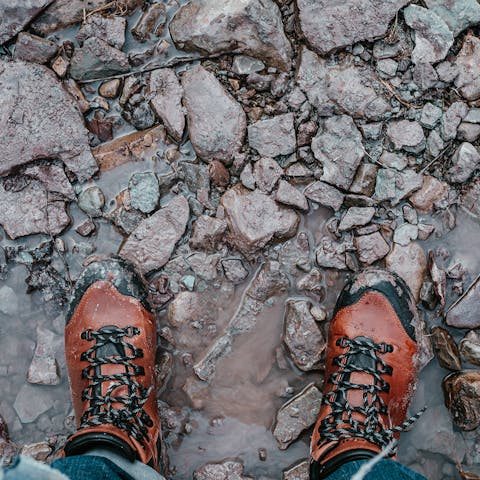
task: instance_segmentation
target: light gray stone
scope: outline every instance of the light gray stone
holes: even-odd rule
[[[467,115],[469,110],[467,105],[462,102],[453,102],[449,107],[442,117],[440,130],[443,140],[448,141],[454,139],[456,136],[458,127],[463,119]]]
[[[398,121],[391,121],[387,127],[387,135],[397,151],[398,150],[402,149],[408,152],[415,153],[419,153],[425,149],[426,143],[425,135],[421,126],[417,121],[400,120]]]
[[[425,128],[433,129],[440,120],[442,118],[443,110],[432,103],[428,102],[423,106],[420,122]]]
[[[442,18],[449,27],[455,37],[462,31],[469,27],[480,23],[480,4],[475,0],[426,0],[425,2],[428,8]]]
[[[259,154],[268,157],[275,157],[279,155],[288,155],[295,151],[296,144],[296,140],[294,122],[294,117],[293,113],[288,113],[268,119],[259,121],[248,126],[248,138],[250,146],[259,152]]]
[[[100,14],[94,14],[87,16],[76,35],[76,38],[81,46],[85,40],[91,37],[96,37],[102,39],[114,48],[121,50],[125,42],[125,36],[126,20],[124,17],[116,16],[104,16]]]
[[[140,172],[132,175],[129,181],[130,202],[132,207],[137,209],[144,213],[150,213],[157,208],[160,196],[160,192],[158,180],[154,172]]]
[[[288,182],[284,180],[280,180],[278,186],[275,196],[276,201],[285,205],[294,207],[302,211],[307,211],[309,207],[308,202],[304,194],[293,186]]]
[[[356,227],[365,225],[369,223],[372,219],[375,213],[375,207],[350,207],[342,218],[338,228],[340,231],[344,231],[349,230]]]
[[[480,153],[473,145],[467,142],[463,142],[456,150],[452,158],[452,165],[447,172],[446,177],[448,181],[455,183],[462,183],[468,180],[472,174],[480,165]]]
[[[345,195],[334,187],[324,182],[317,181],[312,183],[305,189],[304,193],[307,198],[312,201],[321,205],[329,207],[338,212],[344,201]]]
[[[477,100],[480,96],[480,39],[472,34],[469,34],[465,36],[462,48],[455,58],[454,65],[456,70],[455,85],[459,90],[462,96],[469,101]]]
[[[50,392],[40,387],[27,384],[24,384],[20,389],[16,397],[13,407],[21,422],[25,424],[34,422],[39,416],[52,408],[54,404],[54,400],[55,396]]]
[[[357,251],[360,262],[365,265],[369,265],[385,257],[389,253],[390,249],[388,244],[379,232],[376,232],[371,234],[357,237],[354,238],[354,244]]]

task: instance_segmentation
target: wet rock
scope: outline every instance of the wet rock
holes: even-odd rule
[[[288,182],[284,180],[280,180],[278,186],[275,196],[275,200],[280,203],[289,206],[296,208],[302,211],[307,211],[309,207],[308,202],[304,194],[299,191]]]
[[[450,411],[454,422],[457,426],[463,430],[472,430],[476,428],[480,425],[480,370],[466,370],[452,373],[445,377],[442,384],[445,398],[445,404]]]
[[[307,371],[313,370],[321,368],[321,364],[326,346],[326,341],[310,311],[312,306],[311,302],[303,300],[289,300],[286,304],[283,341],[291,357],[295,364],[300,370]]]
[[[463,119],[468,113],[468,109],[467,105],[462,102],[453,102],[444,114],[442,118],[440,131],[442,138],[446,141],[454,139],[456,136],[458,127]]]
[[[331,0],[314,1],[310,0],[297,0],[300,26],[303,35],[310,46],[321,54],[325,54],[363,40],[374,40],[385,35],[391,21],[402,7],[408,3],[406,0],[389,0],[381,2],[370,0],[355,1],[351,0],[341,3]]]
[[[22,31],[18,36],[15,45],[15,49],[14,56],[15,60],[22,60],[26,62],[32,62],[40,64],[44,64],[51,60],[55,55],[57,53],[58,47],[54,42]]]
[[[427,269],[427,260],[426,255],[422,247],[417,242],[412,242],[404,246],[395,243],[392,250],[386,258],[386,267],[390,270],[397,274],[404,280],[411,290],[416,301],[418,303],[423,282],[423,278]]]
[[[227,227],[227,224],[225,220],[205,215],[201,215],[193,224],[192,229],[192,235],[190,241],[190,246],[194,249],[198,249],[208,251],[215,251],[218,244],[222,241],[224,233]]]
[[[477,180],[471,183],[464,193],[461,198],[461,204],[463,209],[474,217],[480,219],[480,181]]]
[[[248,138],[250,146],[259,152],[259,154],[268,157],[275,157],[279,155],[286,155],[290,154],[295,150],[296,142],[294,122],[294,117],[292,113],[277,116],[266,120],[261,120],[248,126]]]
[[[251,480],[251,478],[243,475],[244,468],[243,463],[239,460],[231,459],[227,459],[220,462],[207,463],[194,471],[193,476],[193,480]]]
[[[93,234],[96,230],[96,226],[94,222],[92,220],[88,219],[77,227],[75,230],[78,234],[84,237],[87,237]]]
[[[323,276],[319,269],[314,268],[308,272],[308,273],[297,279],[296,284],[297,290],[302,291],[309,292],[319,297],[319,301],[323,301],[325,297],[326,292],[323,280]],[[317,322],[325,320],[326,316],[326,312],[320,307],[315,306],[310,308],[311,313]]]
[[[13,289],[7,285],[3,285],[0,289],[0,312],[7,316],[11,317],[17,314],[19,309],[19,304],[17,296]]]
[[[235,284],[241,283],[248,275],[249,273],[240,259],[230,258],[232,259],[222,259],[221,263],[225,276],[227,279]]]
[[[75,50],[74,54],[71,60],[70,73],[72,77],[77,80],[92,80],[128,72],[130,68],[127,57],[125,53],[111,46],[103,40],[95,37],[90,37],[84,42],[82,47]]]
[[[80,209],[92,217],[98,217],[102,216],[102,210],[105,204],[105,198],[103,193],[100,188],[94,186],[86,189],[81,192],[78,197],[78,205]]]
[[[468,180],[472,174],[480,165],[480,153],[471,143],[463,142],[455,152],[452,158],[452,166],[447,172],[446,179],[453,183],[462,183]]]
[[[424,176],[422,187],[412,195],[409,198],[409,202],[418,210],[422,212],[430,212],[436,204],[446,197],[448,193],[448,185],[444,182],[442,182],[431,176]]]
[[[401,172],[391,169],[385,169],[381,168],[378,171],[374,197],[377,200],[381,201],[390,200],[393,205],[397,205],[400,201],[409,196],[418,189],[420,189],[423,183],[423,176],[412,170],[408,170]]]
[[[425,281],[422,285],[420,292],[420,299],[423,305],[430,310],[434,310],[437,305],[438,301],[435,293],[435,289],[433,283],[429,281]]]
[[[237,0],[223,0],[213,3],[206,0],[193,0],[179,10],[170,24],[170,32],[174,41],[181,50],[194,51],[210,55],[217,55],[223,53],[243,53],[259,59],[271,66],[289,71],[292,54],[290,43],[284,33],[281,15],[278,7],[272,0],[267,0],[262,3],[250,0],[238,4]]]
[[[119,50],[121,50],[125,42],[125,37],[126,19],[119,16],[110,16],[106,17],[99,14],[93,14],[95,15],[90,15],[86,18],[76,36],[77,40],[81,46],[88,38],[95,37],[107,42],[111,46]]]
[[[113,80],[108,80],[102,83],[99,88],[99,94],[105,98],[116,98],[119,92],[119,91],[121,84],[121,80],[119,79],[111,79]]]
[[[336,242],[325,236],[320,242],[315,252],[317,265],[324,268],[330,268],[342,270],[347,269],[346,260],[346,248],[345,244]]]
[[[371,234],[357,237],[354,238],[354,244],[357,251],[360,262],[365,265],[369,265],[385,257],[389,253],[390,249],[388,244],[379,232],[376,232]]]
[[[290,238],[296,233],[299,221],[298,215],[292,210],[279,205],[270,197],[258,191],[251,192],[238,184],[223,195],[221,202],[224,208],[229,231],[229,241],[244,254],[252,254],[262,248],[273,239]]]
[[[403,149],[408,152],[414,153],[418,153],[424,150],[426,145],[425,140],[425,136],[422,127],[415,121],[402,120],[398,121],[393,121],[388,124],[387,129],[387,136],[397,150]]]
[[[54,333],[46,329],[38,328],[37,331],[37,341],[33,358],[31,363],[27,372],[27,381],[32,384],[51,385],[56,385],[60,383],[59,367],[55,355],[55,345],[56,337]]]
[[[418,237],[418,226],[406,222],[401,225],[395,229],[394,235],[393,239],[394,243],[404,246],[408,245],[412,240],[416,240]]]
[[[232,71],[238,75],[247,75],[261,71],[266,67],[262,61],[252,57],[244,55],[236,55],[233,60],[232,65]]]
[[[264,157],[255,163],[253,173],[255,179],[255,183],[258,189],[263,193],[271,193],[283,173],[283,170],[277,162],[270,158]]]
[[[310,462],[308,459],[296,464],[283,471],[282,476],[282,480],[310,480]]]
[[[40,387],[27,384],[24,384],[20,389],[16,397],[13,407],[21,422],[25,424],[34,422],[39,416],[52,408],[54,403],[54,398],[50,392]]]
[[[330,64],[325,60],[304,47],[301,53],[300,64],[297,74],[297,83],[307,96],[310,103],[316,108],[320,116],[328,116],[334,113],[340,114],[345,113],[355,118],[365,118],[378,121],[391,107],[384,92],[384,88],[371,68],[367,66],[355,66],[346,61]]]
[[[423,106],[420,122],[425,128],[433,129],[440,120],[442,118],[443,112],[441,108],[431,103],[427,103]]]
[[[450,48],[453,44],[454,38],[448,26],[443,19],[432,10],[415,5],[410,5],[404,11],[404,17],[406,22],[415,32],[415,48],[412,53],[412,60],[415,64],[430,63],[435,63],[445,58]]]
[[[154,3],[147,8],[132,30],[132,34],[138,41],[143,42],[149,40],[153,36],[159,37],[163,32],[163,28],[166,22],[166,5],[162,3]]]
[[[143,273],[147,273],[160,268],[167,263],[178,241],[184,233],[189,217],[189,208],[188,201],[180,195],[175,197],[165,206],[161,208],[151,216],[142,221],[119,250],[119,255],[138,264]]]
[[[276,423],[273,434],[277,440],[280,449],[284,450],[305,430],[314,424],[317,418],[320,409],[322,394],[312,382],[303,389],[303,390],[281,407],[276,416]]]
[[[307,198],[312,201],[321,205],[329,207],[336,211],[338,211],[342,205],[345,197],[343,193],[342,193],[334,187],[325,182],[317,181],[312,183],[305,189],[304,193]]]
[[[475,365],[480,365],[480,335],[475,331],[471,329],[460,342],[460,352],[463,358],[469,362]]]
[[[46,442],[39,442],[25,445],[20,449],[20,455],[32,458],[40,462],[44,462],[47,458],[53,451],[51,446]]]
[[[49,200],[48,193],[42,183],[38,181],[25,179],[25,177],[18,176],[5,179],[0,183],[0,223],[9,237],[13,239],[24,236],[39,233],[58,235],[70,224],[70,218],[67,213],[65,202]]]
[[[49,5],[54,0],[25,0],[13,4],[8,0],[2,0],[0,4],[0,17],[2,21],[0,25],[0,45],[3,45],[7,41],[12,38],[23,29],[26,25]]]
[[[180,141],[182,137],[185,126],[185,118],[182,105],[182,100],[183,90],[177,78],[174,69],[157,69],[151,73],[150,80],[149,89],[151,97],[150,104],[156,114],[166,126],[167,130],[175,140]]]
[[[358,168],[352,183],[349,189],[352,193],[363,195],[370,197],[372,196],[375,190],[375,186],[378,169],[377,165],[369,163],[361,163]]]
[[[459,328],[467,328],[472,329],[480,327],[480,319],[477,314],[476,309],[480,301],[480,279],[477,279],[468,290],[464,296],[463,296],[448,309],[446,316],[446,323],[447,325]]]
[[[157,208],[160,196],[158,180],[154,172],[144,172],[142,173],[136,173],[132,175],[129,181],[130,202],[132,207],[137,209],[144,213],[150,213]]]
[[[478,79],[480,74],[480,39],[472,34],[469,34],[465,37],[462,49],[456,57],[454,64],[457,74],[454,82],[461,94],[466,100],[471,101],[478,99],[480,96],[480,87]]]
[[[0,62],[0,117],[5,119],[2,137],[9,140],[2,143],[2,157],[0,163],[0,175],[4,175],[24,164],[40,158],[59,158],[82,182],[91,177],[98,169],[89,147],[87,132],[84,126],[82,117],[75,102],[65,91],[52,72],[44,66],[19,62]]]
[[[324,131],[319,133],[312,141],[312,149],[316,159],[323,165],[323,173],[321,180],[347,190],[350,186],[352,182],[359,164],[364,155],[364,149],[362,143],[362,137],[355,125],[351,117],[344,115],[330,118],[326,120]]]
[[[246,116],[240,105],[224,89],[222,85],[213,74],[201,67],[197,66],[186,71],[182,77],[182,83],[184,90],[184,104],[187,110],[188,128],[190,139],[195,150],[200,157],[205,160],[217,159],[222,160],[229,160],[241,149],[246,127]]]
[[[443,368],[455,371],[461,370],[461,364],[458,347],[457,346],[454,339],[446,329],[439,327],[432,327],[431,332],[432,344],[440,366]]]
[[[371,207],[350,207],[347,211],[343,217],[338,227],[339,231],[344,231],[349,230],[355,227],[362,226],[368,224],[372,219],[375,213],[375,208]]]

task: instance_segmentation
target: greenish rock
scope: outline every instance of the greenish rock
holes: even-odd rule
[[[100,188],[94,186],[86,189],[81,192],[78,197],[78,204],[79,208],[87,214],[92,217],[97,217],[102,216],[102,210],[105,204],[105,198],[103,193]]]
[[[187,275],[182,278],[181,282],[189,291],[193,291],[195,283],[195,277],[191,275]]]
[[[158,179],[153,172],[143,172],[141,173],[136,173],[132,175],[129,182],[130,201],[132,207],[144,213],[150,213],[156,209],[158,205],[160,194]]]

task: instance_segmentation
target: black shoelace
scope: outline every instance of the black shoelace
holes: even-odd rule
[[[144,388],[134,378],[145,374],[144,368],[133,363],[134,359],[143,358],[143,351],[124,340],[140,334],[139,328],[130,326],[123,328],[113,326],[106,326],[97,331],[93,330],[86,330],[81,335],[82,339],[95,342],[93,346],[81,355],[81,360],[91,364],[82,371],[82,377],[90,380],[89,386],[82,391],[82,401],[88,401],[89,405],[82,416],[80,422],[80,428],[111,424],[123,430],[140,442],[148,440],[148,427],[154,426],[150,416],[144,411],[143,407],[154,387]],[[123,365],[125,370],[119,373],[108,375],[101,374],[101,367],[110,364]],[[114,395],[115,390],[123,386],[127,387],[128,395]],[[107,390],[102,394],[102,385],[105,381],[109,383]]]
[[[392,368],[378,355],[393,352],[393,346],[382,342],[378,344],[368,337],[358,337],[354,339],[343,337],[337,340],[337,345],[347,351],[333,359],[333,364],[341,368],[329,376],[328,380],[335,387],[323,397],[322,403],[331,407],[331,413],[324,418],[319,427],[322,441],[337,441],[347,438],[362,438],[377,445],[383,449],[392,444],[393,435],[408,428],[422,415],[425,409],[408,419],[400,425],[390,428],[385,428],[380,421],[380,414],[387,414],[387,407],[379,393],[389,391],[390,385],[382,376],[391,376]],[[347,399],[348,390],[362,390],[363,401],[361,406],[352,406]],[[372,376],[372,384],[358,384],[350,381],[351,373],[362,372]],[[354,413],[360,414],[363,422],[352,417]],[[390,455],[395,454],[395,447]]]

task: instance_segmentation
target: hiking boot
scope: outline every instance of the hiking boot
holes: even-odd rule
[[[136,459],[158,470],[158,447],[160,432],[155,374],[156,326],[148,301],[148,293],[143,281],[131,265],[119,259],[105,259],[90,263],[84,270],[76,283],[66,320],[65,337],[66,362],[78,430],[67,441],[64,451],[66,456],[77,455],[97,447],[112,449],[132,461]]]
[[[415,302],[407,285],[395,274],[379,269],[367,269],[347,284],[338,299],[329,329],[325,366],[325,379],[321,408],[312,438],[310,478],[314,480],[325,478],[346,462],[373,457],[386,447],[390,447],[390,456],[394,456],[396,441],[400,432],[413,423],[420,414],[406,420],[406,412],[415,391],[418,371],[419,348],[416,339],[416,330],[420,325]]]

